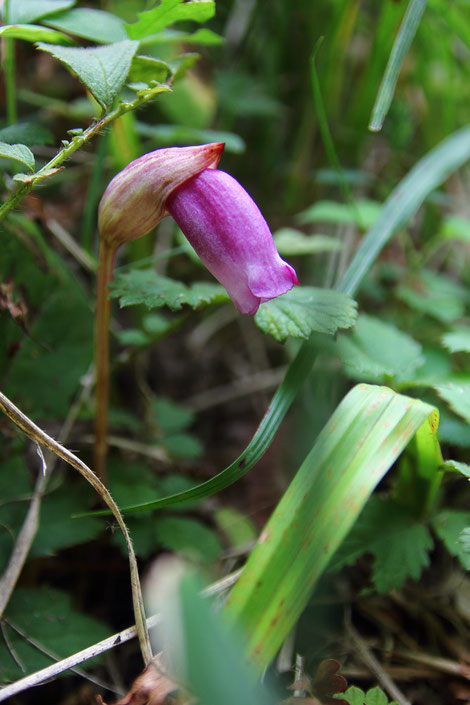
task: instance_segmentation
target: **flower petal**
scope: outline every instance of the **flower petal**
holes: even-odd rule
[[[254,314],[261,303],[285,293],[298,283],[295,270],[279,256],[267,223],[253,200],[238,182],[228,174],[219,170],[205,170],[173,191],[167,201],[167,208],[209,270],[225,287],[237,308],[243,313]]]
[[[166,200],[173,190],[203,170],[216,168],[224,148],[224,143],[212,143],[210,144],[178,148],[178,147],[155,150],[131,162],[111,180],[101,200],[99,208],[99,224],[100,238],[110,246],[117,247],[125,242],[139,238],[149,232],[168,212],[166,208]]]

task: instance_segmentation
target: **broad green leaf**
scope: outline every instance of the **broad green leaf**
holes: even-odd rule
[[[318,222],[342,224],[347,225],[356,225],[362,228],[369,228],[375,224],[380,213],[381,209],[381,205],[375,201],[367,200],[363,199],[356,202],[354,206],[332,201],[319,201],[298,215],[298,221],[301,223],[314,223]]]
[[[465,463],[452,460],[447,460],[441,466],[444,471],[457,472],[470,479],[470,465]]]
[[[410,0],[398,34],[391,52],[382,82],[374,105],[369,127],[373,131],[378,131],[382,128],[385,117],[391,105],[398,77],[403,61],[417,30],[422,16],[427,4],[427,0]]]
[[[322,289],[311,287],[295,287],[287,293],[277,298],[262,304],[255,316],[255,322],[262,331],[271,335],[278,341],[283,342],[289,337],[302,338],[308,338],[313,331],[333,335],[337,330],[351,327],[354,323],[356,315],[356,304],[351,298],[331,289]]]
[[[76,513],[86,511],[94,499],[86,486],[82,484],[78,487],[65,486],[45,496],[42,501],[39,528],[30,551],[30,556],[45,556],[52,555],[60,549],[89,541],[103,530],[102,523],[90,517],[77,521],[71,518]]]
[[[171,516],[156,519],[154,533],[156,542],[168,549],[190,558],[209,564],[217,560],[222,551],[222,546],[215,532],[199,521],[187,517]]]
[[[16,24],[14,25],[5,25],[0,28],[0,36],[23,40],[31,42],[46,42],[52,45],[66,45],[73,44],[73,41],[66,35],[56,30],[39,25],[29,24]]]
[[[29,146],[36,145],[53,144],[54,138],[50,130],[38,123],[26,122],[14,124],[0,129],[0,140],[11,145],[18,143]]]
[[[225,609],[232,621],[243,625],[251,662],[259,671],[263,671],[297,621],[308,600],[316,582],[360,513],[373,490],[421,425],[431,417],[435,428],[435,409],[421,401],[396,394],[388,388],[358,384],[342,401],[318,437],[312,449],[261,534],[239,580],[232,591]],[[423,561],[430,539],[420,536],[418,563]]]
[[[56,589],[42,585],[34,588],[16,588],[8,604],[5,614],[7,620],[45,648],[51,651],[60,659],[79,651],[108,636],[110,630],[101,621],[78,612],[73,608],[69,595]],[[9,626],[4,625],[9,644],[5,644],[4,637],[0,635],[0,681],[14,680],[51,664],[54,660],[29,643]],[[24,672],[13,658],[11,649],[26,670]]]
[[[257,536],[257,530],[253,521],[247,516],[232,507],[227,506],[216,509],[214,517],[215,521],[219,527],[229,539],[230,547],[237,548],[245,547],[256,540]]]
[[[144,304],[150,309],[166,305],[173,310],[179,310],[185,304],[190,306],[194,309],[210,304],[223,302],[228,300],[228,296],[223,287],[214,283],[195,283],[189,286],[181,282],[157,275],[153,270],[134,270],[125,274],[117,275],[110,286],[110,297],[119,299],[120,307],[132,305]]]
[[[470,555],[465,549],[465,545],[459,540],[462,533],[470,524],[470,511],[448,510],[443,510],[433,517],[431,521],[434,530],[438,536],[442,541],[451,555],[457,557],[462,566],[465,570],[470,570]]]
[[[199,458],[203,455],[204,449],[202,443],[194,436],[187,433],[183,434],[179,433],[179,434],[168,435],[163,438],[161,442],[163,447],[167,450],[170,455],[176,458],[187,459],[194,459]]]
[[[458,415],[464,419],[470,425],[470,380],[464,378],[462,381],[448,382],[449,383],[435,385],[435,388],[438,394],[443,400],[447,402],[451,409]]]
[[[225,151],[236,153],[243,153],[246,147],[243,139],[234,133],[214,130],[193,128],[183,125],[151,125],[137,121],[136,128],[138,134],[153,139],[157,146],[187,145],[202,144],[213,142],[225,142]]]
[[[34,172],[35,162],[34,155],[26,145],[22,144],[9,144],[4,142],[0,142],[0,157],[11,159],[24,165],[30,172]]]
[[[50,53],[70,70],[75,73],[104,109],[111,108],[122,88],[129,72],[133,57],[138,47],[138,42],[126,40],[99,48],[78,48],[54,47],[38,42],[38,48]]]
[[[449,323],[463,316],[465,309],[465,305],[469,298],[467,291],[464,286],[444,275],[435,273],[429,270],[422,270],[417,274],[398,286],[396,292],[398,297],[416,311],[427,314],[445,323]]]
[[[182,0],[162,0],[157,6],[147,11],[138,14],[138,21],[126,27],[128,35],[131,39],[141,39],[153,34],[157,33],[176,22],[191,20],[201,23],[210,19],[215,14],[215,5],[214,0],[190,0],[186,2],[182,2]]]
[[[400,589],[408,578],[418,579],[423,569],[429,565],[429,553],[433,546],[433,542],[429,532],[421,520],[417,520],[407,511],[393,500],[379,497],[372,497],[363,510],[352,529],[333,558],[331,568],[337,569],[344,565],[349,565],[362,555],[368,553],[374,555],[373,572],[373,583],[378,593],[387,593],[393,589]]]
[[[307,235],[300,231],[290,228],[282,228],[274,233],[273,236],[277,249],[282,256],[317,254],[328,252],[336,252],[343,249],[343,242],[336,238],[325,235]]]
[[[373,688],[366,692],[355,686],[351,686],[347,691],[339,696],[337,697],[344,698],[351,705],[399,705],[396,701],[389,702],[387,696],[379,687]]]
[[[426,197],[453,172],[465,163],[470,157],[470,126],[466,126],[455,132],[440,143],[420,160],[400,182],[384,203],[377,220],[364,237],[340,284],[339,289],[354,296],[365,276],[381,251],[396,231],[406,223],[418,209]]]
[[[157,424],[166,433],[173,433],[185,430],[193,423],[195,416],[193,411],[168,399],[162,398],[154,399],[153,407]]]
[[[470,425],[459,419],[444,407],[440,409],[439,439],[443,442],[452,445],[463,448],[470,448]]]
[[[184,42],[185,44],[204,45],[210,46],[219,45],[224,42],[224,38],[211,30],[206,28],[202,28],[192,33],[176,30],[166,29],[156,34],[141,39],[141,46],[146,46],[152,44],[165,44],[177,42]]]
[[[358,318],[354,331],[349,336],[341,335],[337,343],[337,353],[344,364],[346,373],[354,379],[370,381],[382,381],[388,376],[401,380],[412,379],[416,370],[423,362],[421,345],[410,336],[404,333],[391,324],[362,313]]]
[[[451,352],[470,352],[470,328],[455,328],[455,329],[443,335],[442,340],[443,345]]]
[[[9,22],[12,24],[30,24],[46,16],[66,9],[71,7],[75,4],[76,0],[10,0],[9,5]]]
[[[470,561],[470,527],[465,527],[467,528],[463,529],[459,537],[459,542],[461,546],[463,552],[468,555]]]
[[[127,34],[124,28],[124,22],[120,18],[113,14],[102,10],[80,7],[51,16],[44,17],[42,21],[46,24],[56,29],[61,30],[69,34],[102,44],[119,42],[128,39]]]
[[[143,82],[149,84],[153,81],[162,82],[168,79],[171,73],[171,68],[166,62],[152,57],[137,55],[133,59],[128,78],[129,81],[136,82]]]

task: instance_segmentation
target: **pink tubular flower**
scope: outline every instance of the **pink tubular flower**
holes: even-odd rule
[[[216,169],[224,145],[218,143],[194,147],[161,149],[143,156],[130,164],[111,181],[101,201],[99,214],[100,236],[111,245],[118,246],[124,242],[144,235],[166,215],[171,214],[209,270],[227,290],[235,305],[242,314],[254,314],[261,303],[285,293],[298,283],[294,269],[279,256],[267,223],[255,203],[239,183],[225,172]]]

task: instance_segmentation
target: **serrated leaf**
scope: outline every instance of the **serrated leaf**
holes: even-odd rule
[[[13,25],[5,25],[0,28],[0,36],[8,37],[33,42],[46,42],[55,45],[69,45],[74,43],[69,37],[59,31],[38,25],[30,24],[17,24]]]
[[[23,123],[16,123],[0,129],[0,140],[11,145],[17,143],[28,146],[50,144],[54,143],[54,138],[50,130],[38,123],[25,122]]]
[[[157,275],[153,270],[135,270],[116,276],[110,287],[110,298],[119,298],[120,307],[132,305],[145,304],[149,309],[161,307],[165,305],[174,310],[179,310],[185,304],[190,306],[194,309],[210,304],[228,301],[228,295],[223,287],[214,283],[195,283],[189,286],[181,282]]]
[[[320,201],[308,208],[298,215],[298,221],[303,224],[319,222],[356,225],[362,228],[369,228],[377,221],[381,208],[381,204],[375,201],[364,199],[355,202],[354,206],[332,201]]]
[[[48,15],[64,10],[73,6],[76,0],[10,0],[9,7],[9,22],[12,24],[20,24],[18,23],[30,24]]]
[[[155,521],[155,537],[162,545],[171,550],[207,563],[211,563],[219,557],[222,550],[222,546],[215,532],[211,530],[199,521],[183,517],[164,517]]]
[[[358,318],[354,331],[349,336],[341,335],[337,343],[337,351],[345,367],[346,373],[354,379],[370,381],[382,381],[386,375],[401,380],[413,378],[414,373],[423,362],[421,345],[410,336],[401,331],[393,325],[368,315],[361,314]]]
[[[69,595],[56,589],[42,585],[31,588],[16,588],[8,604],[5,614],[7,620],[18,627],[31,638],[51,651],[59,658],[64,658],[93,644],[109,635],[109,629],[100,621],[74,610]],[[5,644],[4,637],[0,635],[0,681],[12,680],[51,664],[54,660],[29,643],[9,626],[5,625],[9,646]],[[12,659],[11,650],[16,654],[19,660],[25,666],[25,671]]]
[[[78,76],[100,104],[106,109],[112,107],[128,75],[133,57],[138,47],[138,42],[126,40],[111,44],[103,47],[79,48],[53,47],[38,42],[38,48],[51,54]]]
[[[470,328],[457,328],[443,335],[442,340],[443,345],[451,352],[470,352]]]
[[[182,2],[182,0],[162,0],[159,5],[147,11],[138,14],[138,21],[126,27],[128,35],[131,39],[141,39],[150,35],[155,34],[178,21],[185,21],[190,20],[202,23],[212,18],[215,12],[215,5],[214,0],[190,0],[186,2]]]
[[[69,34],[93,41],[101,44],[115,43],[127,39],[127,34],[124,28],[124,21],[112,13],[97,9],[85,8],[79,7],[53,16],[48,16],[43,18],[44,23],[56,29],[61,30]]]
[[[470,465],[465,463],[452,460],[448,460],[443,463],[441,467],[443,471],[457,472],[470,479]]]
[[[400,589],[408,578],[418,579],[423,569],[429,565],[429,552],[433,546],[432,538],[423,523],[417,521],[403,508],[393,500],[374,496],[370,500],[358,518],[356,523],[333,559],[331,567],[335,569],[352,563],[360,556],[368,552],[374,556],[373,571],[373,581],[377,592],[384,594],[393,589]]]
[[[432,526],[438,536],[443,542],[449,552],[452,556],[457,557],[464,569],[470,570],[470,555],[464,550],[464,546],[459,539],[461,534],[470,524],[470,511],[448,510],[443,510],[431,519]]]
[[[466,379],[462,380],[454,381],[443,384],[439,384],[434,387],[438,394],[450,407],[456,414],[464,419],[470,425],[470,380]]]
[[[274,241],[279,252],[283,256],[314,254],[318,254],[326,252],[334,252],[342,250],[344,245],[339,239],[325,235],[307,235],[300,231],[290,228],[282,228],[273,234]]]
[[[35,163],[35,159],[33,154],[27,146],[23,144],[9,144],[5,142],[0,142],[0,157],[11,159],[24,165],[30,172],[34,172]]]
[[[397,287],[396,293],[399,298],[416,311],[427,314],[440,321],[446,323],[451,322],[463,316],[465,309],[465,304],[468,300],[468,293],[464,286],[444,275],[423,269],[406,282]]]
[[[339,329],[348,328],[353,325],[356,317],[356,302],[348,296],[334,290],[309,287],[295,287],[287,293],[277,298],[262,304],[255,316],[255,322],[262,331],[271,335],[278,341],[283,342],[289,337],[302,338],[307,339],[313,331],[332,335]]]
[[[161,44],[165,44],[177,42],[184,42],[185,44],[204,45],[210,46],[219,45],[224,42],[224,38],[211,30],[206,28],[202,28],[193,33],[169,29],[166,29],[156,34],[146,37],[141,40],[141,45]]]

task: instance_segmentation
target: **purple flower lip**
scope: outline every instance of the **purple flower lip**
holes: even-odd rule
[[[227,173],[216,169],[224,146],[223,142],[199,146],[161,149],[147,154],[133,161],[112,179],[101,200],[99,210],[99,228],[101,241],[112,249],[117,249],[123,243],[143,236],[157,225],[164,216],[171,214],[207,268],[226,289],[240,313],[253,315],[262,303],[285,293],[298,283],[294,269],[282,259],[276,249],[269,227],[257,206],[241,185]]]

